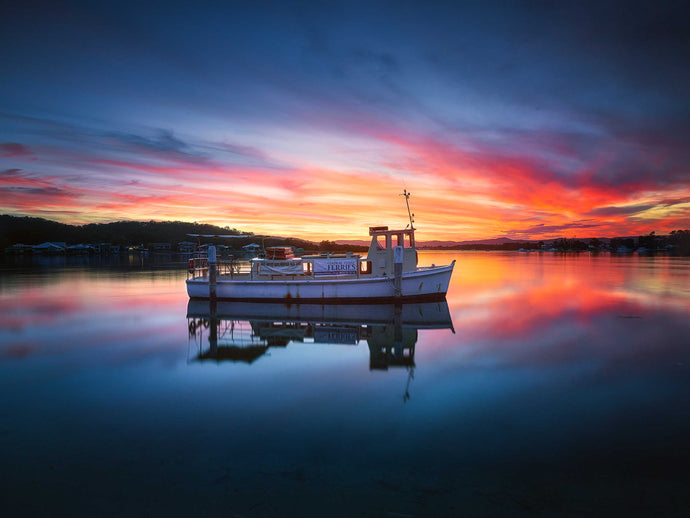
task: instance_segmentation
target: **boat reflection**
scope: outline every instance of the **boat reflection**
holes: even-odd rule
[[[276,303],[211,302],[202,300],[189,300],[187,314],[190,341],[193,341],[197,350],[195,360],[219,362],[223,361],[253,363],[271,348],[285,347],[294,342],[307,342],[317,344],[340,344],[356,346],[366,340],[370,353],[370,370],[386,370],[391,367],[414,367],[415,348],[419,329],[449,329],[454,332],[447,301],[404,304],[330,305],[307,304],[291,305]]]

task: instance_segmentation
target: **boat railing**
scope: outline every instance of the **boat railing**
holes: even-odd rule
[[[208,275],[208,266],[207,257],[199,255],[189,259],[187,264],[188,274],[188,278],[194,278],[203,276]]]
[[[251,275],[251,262],[246,260],[233,259],[227,260],[222,260],[218,262],[217,267],[218,275],[223,276],[228,276],[232,277],[242,275]]]
[[[216,263],[216,271],[218,276],[226,276],[233,277],[241,275],[251,275],[251,262],[244,260],[229,259],[231,260],[221,260]],[[206,277],[209,273],[209,267],[207,258],[203,257],[191,258],[188,263],[188,278]]]
[[[219,278],[232,278],[239,277],[252,279],[292,279],[296,278],[305,279],[343,279],[358,278],[362,275],[367,275],[371,273],[371,261],[363,260],[358,254],[341,254],[325,253],[317,255],[311,255],[290,259],[268,259],[264,258],[244,259],[232,258],[218,260],[216,264],[216,273]],[[209,277],[209,266],[208,259],[204,254],[188,259],[188,278]],[[424,270],[424,266],[417,270]]]

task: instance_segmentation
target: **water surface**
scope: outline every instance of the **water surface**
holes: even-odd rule
[[[457,262],[446,306],[309,308],[234,304],[212,310],[187,305],[184,267],[141,258],[73,262],[65,258],[5,262],[0,277],[0,447],[3,506],[11,515],[135,515],[199,513],[228,516],[479,516],[684,515],[690,505],[687,493],[690,471],[690,261],[686,258],[544,253],[420,252],[421,264]]]

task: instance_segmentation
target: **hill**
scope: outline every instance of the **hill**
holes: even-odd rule
[[[48,241],[72,244],[83,243],[100,243],[105,242],[124,246],[132,244],[140,244],[147,245],[151,243],[166,242],[174,245],[182,241],[194,241],[186,234],[232,235],[251,234],[232,228],[212,225],[174,221],[170,222],[148,222],[126,221],[98,224],[90,224],[81,226],[64,224],[40,218],[0,215],[0,249],[3,250],[10,245],[18,243],[34,245]],[[288,244],[300,247],[314,247],[312,242],[289,238],[287,239],[265,239],[265,245]],[[253,237],[247,237],[246,240],[238,239],[237,245],[242,246],[258,239]]]

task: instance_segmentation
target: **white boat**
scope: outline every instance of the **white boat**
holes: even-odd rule
[[[448,265],[419,267],[417,251],[415,247],[415,230],[408,203],[409,226],[400,230],[391,230],[383,226],[369,228],[371,243],[366,258],[351,253],[310,255],[294,258],[289,255],[270,255],[281,258],[256,258],[244,263],[232,261],[216,261],[215,247],[209,245],[207,258],[190,260],[188,278],[186,282],[189,298],[247,301],[277,301],[294,303],[317,302],[371,302],[425,300],[443,299],[447,292],[455,262]],[[405,191],[406,200],[410,195]]]

